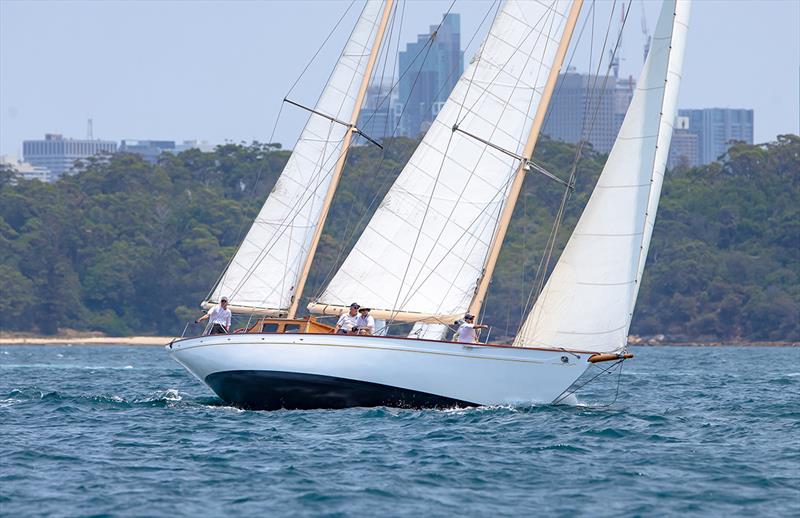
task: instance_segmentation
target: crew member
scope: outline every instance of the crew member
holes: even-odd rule
[[[475,317],[471,314],[466,314],[463,321],[459,327],[456,334],[457,342],[462,343],[477,343],[478,341],[476,330],[488,328],[488,325],[478,324],[474,324]]]
[[[196,324],[205,320],[209,320],[211,327],[209,334],[213,335],[218,334],[228,334],[230,329],[232,315],[230,310],[228,310],[228,301],[227,297],[222,297],[219,304],[212,307],[207,313],[195,321]]]
[[[358,317],[359,304],[355,303],[350,304],[349,313],[344,313],[340,316],[333,333],[344,334],[352,333],[356,326],[356,320]]]
[[[370,335],[374,334],[375,326],[374,318],[370,314],[370,308],[359,308],[359,315],[356,319],[355,325],[358,335]]]

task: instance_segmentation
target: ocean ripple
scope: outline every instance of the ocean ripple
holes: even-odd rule
[[[252,412],[226,406],[157,348],[136,348],[0,346],[0,515],[325,515],[580,515],[603,516],[654,515],[799,516],[800,508],[800,374],[785,366],[798,364],[800,349],[758,348],[638,348],[619,379],[620,397],[611,407],[617,387],[616,376],[588,386],[569,405],[522,407],[503,406],[433,410],[366,408],[339,410]]]

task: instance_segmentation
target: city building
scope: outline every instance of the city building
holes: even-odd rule
[[[605,153],[609,152],[616,138],[632,98],[636,83],[633,78],[621,79],[610,76],[577,73],[572,70],[559,75],[542,132],[553,139],[576,144],[582,140],[590,142],[595,150]]]
[[[713,162],[726,153],[733,142],[741,142],[753,144],[754,114],[752,109],[706,108],[704,109],[679,109],[678,116],[688,118],[688,131],[698,136],[698,164],[703,165]]]
[[[463,72],[463,55],[460,38],[460,15],[451,13],[444,18],[441,27],[431,26],[429,33],[418,35],[417,41],[406,45],[406,50],[399,53],[399,69],[400,73],[398,105],[402,113],[400,122],[399,135],[415,137],[427,130]],[[429,43],[431,36],[436,30],[435,38]]]
[[[397,88],[392,89],[392,84],[388,83],[370,85],[367,91],[366,99],[360,113],[358,121],[356,126],[372,139],[379,140],[396,134],[395,130],[397,126],[397,115],[396,108],[398,104]]]
[[[61,134],[46,134],[44,140],[29,140],[23,141],[23,160],[35,167],[42,167],[47,169],[52,173],[51,182],[67,172],[74,170],[76,161],[88,158],[92,156],[104,153],[115,153],[118,145],[112,141],[88,139],[65,139]]]
[[[174,141],[154,140],[122,140],[119,148],[119,152],[139,154],[145,160],[151,163],[156,163],[161,153],[166,152],[174,152],[176,146]]]
[[[26,180],[38,180],[44,182],[48,182],[52,181],[52,174],[50,170],[45,167],[36,166],[18,159],[16,156],[4,155],[0,157],[0,164],[8,166],[13,170],[21,177]]]
[[[670,149],[668,157],[667,168],[672,169],[677,167],[686,168],[695,167],[699,165],[699,139],[698,135],[690,131],[690,122],[688,117],[682,116],[677,116],[673,132]]]
[[[216,146],[206,141],[202,140],[185,140],[179,144],[175,144],[174,150],[171,152],[178,153],[193,149],[199,150],[203,152],[213,152]]]

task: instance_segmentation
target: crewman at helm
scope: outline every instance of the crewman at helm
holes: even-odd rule
[[[488,328],[488,325],[474,323],[475,318],[474,315],[468,313],[464,316],[464,320],[460,325],[456,333],[456,341],[460,343],[478,343],[478,338],[476,330]]]

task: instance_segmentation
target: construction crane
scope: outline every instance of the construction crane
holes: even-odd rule
[[[643,62],[646,61],[650,48],[652,39],[647,26],[646,13],[645,11],[644,0],[641,0],[642,5],[641,12],[641,27],[644,40],[644,45]]]
[[[622,33],[625,20],[625,3],[622,2],[620,13],[620,24],[618,33],[618,37],[616,49],[610,49],[609,52],[610,66],[613,71],[613,75],[616,80],[619,76],[619,70],[621,58],[620,59],[622,44]]]

